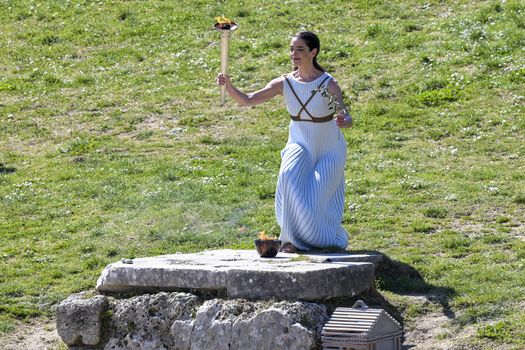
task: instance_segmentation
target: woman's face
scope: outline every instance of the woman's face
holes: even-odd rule
[[[318,49],[314,49],[311,51],[303,40],[296,37],[291,39],[290,52],[290,57],[293,65],[298,66],[306,64],[312,64],[312,63]]]

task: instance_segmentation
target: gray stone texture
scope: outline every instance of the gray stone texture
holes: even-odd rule
[[[327,319],[326,308],[322,305],[304,302],[251,302],[240,300],[224,300],[214,299],[204,303],[198,310],[192,333],[190,350],[212,349],[223,350],[241,350],[245,349],[272,350],[279,349],[296,350],[316,349],[321,328]]]
[[[104,350],[130,349],[175,349],[175,341],[171,331],[173,323],[177,320],[190,320],[193,313],[198,304],[198,298],[194,295],[183,293],[170,293],[162,292],[157,294],[148,294],[113,302],[111,306],[112,312],[110,327],[110,339]]]
[[[192,294],[163,292],[156,294],[148,294],[126,299],[116,299],[97,296],[87,299],[83,296],[73,295],[61,304],[59,308],[62,315],[66,314],[69,318],[57,317],[58,329],[67,330],[59,333],[70,349],[137,350],[248,350],[252,349],[257,350],[300,350],[317,349],[322,327],[328,318],[326,307],[320,304],[304,302],[270,301],[250,301],[243,299],[224,300],[214,299],[203,302]],[[92,322],[86,323],[84,308],[88,305],[93,306],[99,315],[107,314],[105,337],[100,335],[100,323],[94,327]],[[85,337],[83,332],[93,333],[95,328],[99,330],[98,337]]]
[[[322,305],[303,302],[298,302],[294,303],[277,303],[257,313],[250,319],[237,321],[232,328],[232,349],[259,349],[263,350],[278,349],[296,350],[303,349],[316,349],[322,327],[327,319],[326,308]]]
[[[70,296],[65,300],[60,303],[57,309],[57,331],[65,344],[69,346],[88,346],[97,345],[102,339],[102,328],[108,305],[107,297],[100,295],[91,297],[86,293],[78,293]]]
[[[374,264],[383,257],[377,254],[334,253],[296,254],[279,253],[276,258],[260,258],[254,250],[216,250],[192,254],[177,254],[146,258],[142,258],[110,264],[104,270],[97,283],[97,290],[102,293],[145,291],[210,290],[225,291],[230,298],[247,298],[252,299],[267,298],[313,300],[345,296],[350,297],[360,293],[372,287],[374,279]]]
[[[238,269],[228,271],[227,296],[234,298],[246,298],[255,299],[272,297],[282,299],[317,300],[345,296],[351,297],[368,289],[372,286],[374,279],[374,269],[372,263],[343,263],[317,264],[305,264],[280,270]]]
[[[194,326],[194,320],[176,320],[173,324],[171,328],[171,333],[174,339],[174,344],[176,349],[185,350],[189,350],[191,345],[190,340],[191,342],[191,337]]]

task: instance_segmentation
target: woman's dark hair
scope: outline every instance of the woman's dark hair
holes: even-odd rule
[[[315,68],[324,72],[326,71],[317,61],[317,55],[319,54],[320,50],[320,41],[316,34],[310,31],[301,31],[294,35],[294,37],[300,39],[304,41],[308,47],[311,52],[313,49],[317,49],[317,53],[313,60],[313,64]]]

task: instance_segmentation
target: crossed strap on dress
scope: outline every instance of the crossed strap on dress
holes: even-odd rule
[[[334,113],[327,116],[321,117],[315,117],[306,109],[306,105],[310,102],[320,88],[330,76],[325,77],[322,81],[318,86],[316,90],[312,91],[311,95],[305,103],[303,104],[287,77],[285,75],[285,79],[294,95],[301,106],[301,108],[297,115],[298,116],[294,116],[290,115],[291,119],[295,121],[306,121],[310,122],[319,123],[327,122],[333,119]],[[307,113],[311,120],[305,119],[301,119],[300,116],[303,110]]]

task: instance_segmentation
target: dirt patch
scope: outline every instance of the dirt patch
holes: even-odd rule
[[[476,350],[505,350],[518,349],[514,346],[509,344],[497,344],[489,340],[482,340],[476,337],[476,326],[458,327],[451,322],[454,320],[441,313],[431,313],[426,315],[418,317],[412,324],[407,324],[405,331],[405,340],[401,350],[465,350],[469,349]]]
[[[65,349],[67,348],[62,342],[56,330],[56,324],[54,319],[52,320],[34,320],[29,323],[21,323],[17,325],[17,329],[12,333],[5,335],[0,335],[0,342],[2,350],[52,350]]]
[[[135,125],[134,126],[133,131],[120,133],[118,137],[123,139],[136,138],[141,134],[146,136],[149,131],[150,132],[160,131],[164,133],[169,133],[170,131],[175,129],[176,124],[176,120],[175,118],[162,115],[151,115],[146,117]]]
[[[454,349],[460,344],[464,344],[468,339],[470,337],[474,335],[474,330],[466,329],[462,330],[459,334],[452,335],[449,326],[450,319],[446,315],[434,313],[420,317],[418,317],[417,322],[411,325],[407,325],[407,329],[405,332],[405,341],[402,349],[429,349],[441,349]]]

